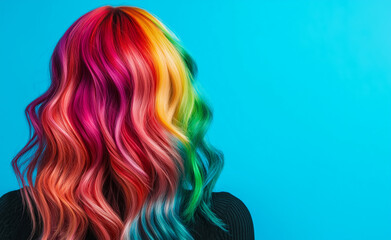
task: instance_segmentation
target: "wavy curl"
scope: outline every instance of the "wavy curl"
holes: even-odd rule
[[[117,7],[103,6],[86,13],[74,22],[57,43],[50,60],[50,72],[51,84],[48,90],[28,105],[25,111],[30,130],[29,141],[11,161],[20,186],[24,204],[28,206],[33,222],[31,238],[38,227],[42,227],[41,239],[83,239],[89,227],[99,239],[193,239],[186,225],[194,220],[194,216],[199,213],[224,230],[224,224],[210,209],[212,190],[223,167],[224,154],[207,142],[205,135],[212,118],[211,108],[194,81],[197,70],[195,62],[181,45],[179,39],[156,17],[144,10],[136,7],[123,6]]]

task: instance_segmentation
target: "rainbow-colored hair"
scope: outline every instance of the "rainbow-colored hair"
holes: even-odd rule
[[[124,6],[119,7],[103,6],[86,13],[72,24],[58,42],[50,59],[50,70],[51,84],[48,90],[28,105],[25,111],[30,129],[30,140],[14,158],[12,164],[22,190],[23,203],[27,205],[33,221],[33,231],[31,237],[38,226],[42,226],[41,239],[83,239],[89,227],[99,239],[192,239],[187,223],[194,221],[194,216],[199,213],[224,230],[224,223],[211,210],[211,193],[223,166],[224,154],[206,141],[205,135],[212,118],[211,108],[194,82],[197,69],[195,62],[181,45],[179,39],[153,15],[140,8]],[[35,209],[38,214],[38,222],[34,215]]]

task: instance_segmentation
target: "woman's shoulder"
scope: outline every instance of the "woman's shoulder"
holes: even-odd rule
[[[215,204],[224,205],[239,205],[242,207],[243,207],[247,208],[245,204],[239,198],[234,195],[230,193],[225,191],[220,191],[222,192],[212,192],[212,200]]]
[[[29,232],[26,230],[31,224],[27,213],[27,209],[23,207],[21,192],[21,189],[10,191],[4,194],[0,198],[0,239],[25,239],[29,236]]]
[[[215,212],[220,213],[220,212],[226,215],[229,213],[230,214],[235,214],[235,216],[236,217],[240,217],[238,216],[244,217],[249,220],[252,220],[251,215],[248,208],[247,207],[244,203],[244,202],[234,195],[228,192],[222,191],[224,192],[213,192],[212,195],[212,206],[215,211]],[[230,216],[230,217],[234,217],[234,216]]]
[[[230,239],[250,240],[254,239],[254,227],[252,217],[249,210],[242,200],[232,194],[228,192],[222,191],[224,192],[212,192],[212,211],[226,224],[228,232],[226,236]]]
[[[22,206],[22,202],[21,189],[16,190],[10,191],[4,194],[0,197],[0,217],[3,217],[1,219],[5,216],[10,214],[10,212],[15,211],[13,210],[18,209]]]
[[[12,210],[15,211],[23,208],[23,203],[22,192],[23,190],[27,190],[28,187],[24,187],[16,190],[14,190],[7,192],[0,197],[0,214],[1,218],[5,214]]]
[[[4,201],[5,200],[9,200],[7,199],[18,197],[18,194],[20,197],[20,193],[21,189],[16,189],[18,190],[14,190],[4,193],[6,194],[1,195],[0,199]]]

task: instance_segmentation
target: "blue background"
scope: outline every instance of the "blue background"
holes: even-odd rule
[[[286,1],[100,1],[68,0],[64,1],[3,1],[0,10],[0,80],[1,124],[0,161],[0,194],[19,188],[9,162],[28,140],[28,130],[23,108],[47,89],[49,85],[48,65],[50,55],[56,43],[68,27],[85,12],[106,4],[139,6],[158,16],[181,40],[198,64],[199,70],[198,80],[213,106],[214,118],[208,134],[210,141],[225,153],[226,164],[215,191],[228,191],[241,199],[249,207],[255,226],[256,240],[290,240],[391,239],[391,1],[302,0]]]

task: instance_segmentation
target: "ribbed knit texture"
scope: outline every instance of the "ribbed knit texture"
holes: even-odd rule
[[[249,210],[241,200],[227,192],[214,192],[212,195],[212,211],[216,213],[218,217],[222,219],[227,225],[228,233],[215,226],[210,223],[199,214],[196,215],[195,219],[195,223],[188,226],[195,240],[254,240],[254,228],[252,219]],[[32,229],[32,224],[26,207],[23,212],[22,198],[19,190],[14,190],[3,195],[0,199],[0,240],[23,240],[27,239]],[[91,231],[88,230],[85,240],[91,240],[96,239]],[[38,239],[38,232],[33,239]]]

